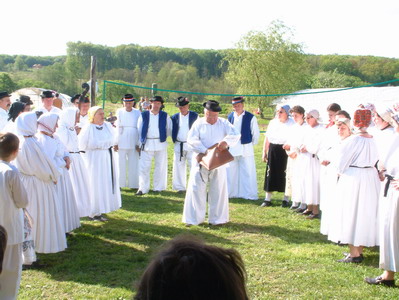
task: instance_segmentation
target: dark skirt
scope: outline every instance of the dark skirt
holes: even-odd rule
[[[274,144],[270,143],[269,147],[268,156],[268,160],[265,174],[264,191],[269,192],[277,191],[278,192],[285,192],[286,177],[287,157],[286,151],[281,147],[284,145],[278,144]]]

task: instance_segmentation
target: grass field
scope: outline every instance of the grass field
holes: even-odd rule
[[[159,194],[151,192],[145,196],[137,197],[131,189],[122,189],[123,205],[121,209],[108,215],[109,221],[104,223],[82,220],[82,227],[74,231],[73,235],[68,237],[68,249],[62,253],[42,255],[38,255],[45,268],[38,270],[27,270],[23,272],[19,299],[131,299],[135,293],[135,285],[152,256],[163,243],[180,234],[193,234],[214,245],[237,249],[242,255],[248,275],[247,288],[251,299],[399,299],[399,289],[370,286],[363,282],[363,277],[378,275],[378,248],[365,249],[365,261],[361,265],[341,264],[334,261],[343,257],[342,253],[348,249],[330,243],[319,232],[320,220],[307,220],[288,209],[280,207],[281,194],[277,194],[273,199],[274,206],[266,208],[259,207],[261,201],[251,201],[233,198],[230,202],[230,223],[222,227],[214,227],[207,225],[194,226],[187,228],[181,222],[184,196],[171,190],[171,176],[168,190]],[[265,164],[261,162],[261,140],[256,149],[256,154],[259,190],[259,200],[265,196],[262,190]],[[172,144],[169,141],[169,171],[171,175]]]

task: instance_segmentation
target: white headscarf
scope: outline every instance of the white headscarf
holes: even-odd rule
[[[27,112],[19,115],[15,121],[18,135],[25,136],[34,136],[37,130],[37,116],[35,112]]]
[[[57,169],[52,160],[44,154],[43,148],[34,136],[37,130],[37,116],[35,112],[29,112],[25,113],[22,113],[16,120],[17,131],[19,135],[25,136],[20,145],[20,151],[16,159],[16,164],[20,172],[25,175],[34,176],[45,182],[57,181],[60,174]]]
[[[41,115],[38,120],[38,130],[41,131],[45,132],[51,135],[55,132],[56,128],[57,122],[59,118],[58,114],[54,113],[45,113]]]
[[[59,125],[56,131],[56,134],[67,149],[68,151],[73,152],[78,152],[78,141],[77,134],[75,128],[76,115],[79,110],[75,107],[69,107],[64,109],[60,117],[59,121]]]

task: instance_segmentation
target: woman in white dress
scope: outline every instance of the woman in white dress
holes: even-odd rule
[[[337,115],[336,125],[329,128],[336,128],[340,140],[334,144],[331,144],[331,147],[324,152],[321,161],[322,168],[325,168],[324,180],[320,182],[321,192],[324,188],[324,194],[321,194],[322,199],[320,206],[322,213],[321,217],[320,232],[325,235],[327,235],[331,223],[333,223],[336,213],[339,209],[336,202],[335,195],[336,188],[338,177],[336,170],[337,164],[337,157],[340,148],[345,139],[352,135],[350,122],[349,115],[345,114],[346,115]],[[324,185],[322,190],[322,184]]]
[[[380,276],[368,278],[365,278],[365,281],[370,284],[378,285],[395,286],[395,273],[399,271],[399,244],[398,240],[399,232],[399,124],[395,124],[396,132],[392,139],[393,141],[388,149],[385,164],[384,177],[385,175],[384,188],[381,192],[380,203],[381,218],[380,225],[380,268],[384,270]],[[375,125],[378,126],[378,121]]]
[[[65,146],[69,154],[71,162],[69,173],[75,197],[79,217],[86,217],[90,215],[90,205],[89,184],[89,180],[87,172],[81,152],[79,151],[78,138],[76,130],[76,122],[78,117],[79,111],[76,107],[71,107],[64,109],[60,116],[59,125],[56,131],[56,135]]]
[[[121,199],[118,174],[114,157],[113,147],[115,143],[116,134],[112,125],[105,121],[103,108],[96,106],[90,108],[88,114],[89,123],[83,128],[79,135],[79,148],[87,153],[84,157],[90,182],[91,216],[94,220],[106,221],[107,219],[100,214],[111,212],[121,207]]]
[[[290,111],[292,118],[295,122],[290,131],[289,136],[286,142],[283,147],[286,150],[288,157],[286,177],[290,178],[285,181],[291,183],[291,196],[292,204],[291,209],[303,212],[306,208],[306,204],[302,196],[301,190],[299,186],[300,179],[303,175],[302,170],[298,166],[298,155],[300,152],[300,147],[303,143],[303,137],[304,129],[307,126],[304,118],[305,112],[304,108],[300,106],[294,106]]]
[[[35,136],[37,129],[37,116],[35,112],[28,112],[20,115],[16,120],[17,131],[20,137],[20,151],[15,161],[21,175],[22,180],[29,196],[29,204],[27,209],[33,220],[32,236],[34,240],[36,253],[53,253],[62,251],[67,247],[64,227],[60,204],[56,190],[55,184],[59,178],[60,174],[52,159],[45,155],[43,148]]]
[[[313,109],[306,113],[305,119],[308,125],[304,130],[303,142],[300,148],[300,159],[298,162],[298,166],[301,170],[303,175],[301,176],[300,187],[302,190],[302,196],[307,205],[307,209],[302,214],[308,216],[307,219],[315,219],[320,217],[319,211],[320,191],[320,164],[318,156],[323,133],[324,133],[324,127],[318,123],[319,116],[319,112]]]
[[[81,226],[75,198],[68,170],[69,170],[70,164],[69,153],[67,152],[65,147],[59,139],[54,135],[59,117],[59,115],[55,113],[43,113],[38,120],[38,135],[37,133],[38,140],[42,145],[45,153],[49,158],[53,160],[55,164],[58,168],[61,175],[60,176],[56,185],[57,191],[61,205],[61,212],[63,216],[64,225],[66,234],[67,233]]]
[[[367,132],[367,128],[371,121],[371,111],[362,109],[355,111],[353,125],[355,128],[355,134],[345,140],[338,155],[337,162],[339,178],[337,186],[336,199],[339,210],[336,214],[334,224],[329,228],[328,239],[337,243],[349,244],[350,253],[345,258],[338,260],[338,262],[351,263],[359,263],[363,261],[363,248],[375,246],[379,244],[378,237],[378,201],[380,185],[378,173],[375,167],[378,160],[377,148],[374,139]]]

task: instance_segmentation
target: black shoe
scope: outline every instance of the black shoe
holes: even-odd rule
[[[283,208],[288,207],[289,207],[289,201],[287,201],[283,200],[282,203],[281,207],[285,207]]]
[[[95,216],[94,219],[98,221],[105,222],[109,220],[105,217],[101,215],[99,216]]]
[[[294,211],[298,213],[303,213],[306,209],[307,208],[298,208]]]
[[[299,205],[294,205],[296,206],[291,206],[290,208],[291,210],[295,210],[299,208],[301,206]]]
[[[348,256],[342,259],[338,260],[337,261],[337,262],[344,263],[361,263],[363,260],[364,259],[363,256],[353,257],[352,258],[349,254]]]
[[[268,207],[272,205],[271,202],[272,201],[263,201],[261,205],[259,206],[264,207]]]
[[[313,213],[309,215],[305,218],[307,219],[311,219],[309,220],[314,219],[320,219],[320,214],[313,214]]]
[[[384,285],[390,287],[396,286],[395,285],[395,280],[383,280],[381,276],[376,276],[378,277],[372,278],[367,277],[363,280],[369,284],[376,285]]]
[[[136,194],[137,196],[141,196],[145,194],[141,191],[139,189]]]
[[[312,213],[312,211],[308,210],[304,210],[302,214],[308,216],[306,215],[311,215]]]

